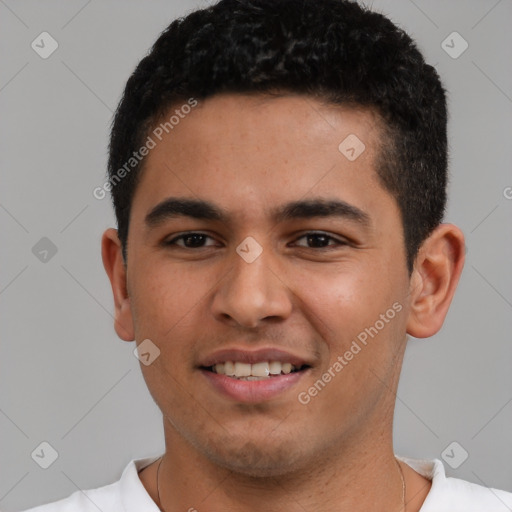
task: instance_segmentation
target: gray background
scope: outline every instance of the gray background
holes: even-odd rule
[[[64,497],[79,489],[97,487],[118,479],[129,459],[158,455],[164,447],[160,413],[146,390],[132,344],[120,341],[113,331],[111,290],[100,259],[100,237],[105,228],[115,225],[109,199],[95,200],[91,191],[104,183],[109,122],[127,77],[158,35],[171,20],[206,2],[194,1],[83,1],[0,0],[0,152],[2,176],[0,195],[1,244],[0,293],[2,347],[0,361],[0,508],[9,512]],[[466,234],[468,250],[466,267],[450,313],[441,332],[429,340],[410,340],[397,401],[394,435],[396,454],[437,459],[454,440],[470,455],[457,470],[446,465],[449,475],[512,492],[512,314],[512,277],[511,188],[512,133],[511,0],[433,1],[385,0],[372,2],[375,9],[385,12],[414,36],[430,62],[437,67],[449,91],[452,182],[447,220],[458,224]],[[59,48],[45,61],[30,46],[43,30],[58,41]],[[45,471],[30,456],[43,440],[49,442],[60,455]],[[455,60],[440,45],[453,30],[461,34],[470,47]],[[45,236],[57,247],[57,253],[42,262],[31,250]],[[464,452],[456,445],[451,458],[460,459]],[[459,41],[450,44],[460,50]]]

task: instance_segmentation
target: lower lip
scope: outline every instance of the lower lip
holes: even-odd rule
[[[201,369],[202,373],[216,389],[225,395],[239,402],[248,403],[254,403],[269,400],[290,389],[308,372],[308,369],[284,375],[256,381],[250,381],[240,380],[206,370]]]

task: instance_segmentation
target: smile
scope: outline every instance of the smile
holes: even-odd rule
[[[305,369],[308,365],[303,365],[299,367],[288,362],[272,361],[263,361],[252,364],[238,361],[227,361],[223,363],[218,363],[206,369],[220,375],[225,375],[233,379],[251,381],[260,380],[264,380],[277,377],[281,375],[287,375]]]
[[[227,361],[226,363],[219,363],[211,367],[201,367],[200,371],[207,381],[211,389],[224,397],[239,403],[261,403],[283,395],[293,387],[312,370],[310,366],[294,367],[289,363],[281,363],[276,361],[255,363],[251,364]],[[218,370],[228,372],[233,374],[219,373]],[[264,375],[254,375],[260,373]]]

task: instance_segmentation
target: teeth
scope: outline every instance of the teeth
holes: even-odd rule
[[[282,374],[287,374],[299,369],[288,362],[282,363],[278,361],[264,361],[253,364],[240,362],[226,361],[228,362],[215,364],[212,368],[215,373],[225,375],[239,379],[246,380],[261,380]]]
[[[251,364],[247,363],[237,362],[235,362],[234,367],[235,376],[238,377],[247,377],[251,375]]]
[[[254,364],[250,365],[251,367],[251,374],[252,376],[261,377],[266,377],[270,374],[269,367],[269,363],[267,362],[261,362]]]
[[[281,372],[281,363],[277,361],[272,361],[271,363],[270,361],[269,368],[270,374],[275,375],[279,375]]]
[[[218,366],[220,367],[224,366],[224,373],[229,376],[235,376],[235,368],[233,362],[227,362],[223,364],[225,365],[219,364]],[[217,368],[217,364],[216,367]]]
[[[282,367],[282,371],[284,374],[288,374],[290,373],[292,369],[292,365],[289,363],[285,363],[281,365]]]

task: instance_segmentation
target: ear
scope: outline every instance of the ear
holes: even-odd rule
[[[105,231],[102,238],[102,258],[104,267],[111,283],[114,300],[115,312],[115,318],[114,325],[116,332],[121,339],[125,341],[131,341],[135,340],[132,314],[130,302],[127,291],[126,268],[122,254],[122,246],[117,233],[116,229],[110,228]]]
[[[424,338],[432,336],[440,330],[455,292],[464,265],[465,255],[465,248],[464,235],[458,227],[450,224],[440,224],[423,243],[416,258],[410,282],[410,312],[407,325],[407,333],[417,338]]]

